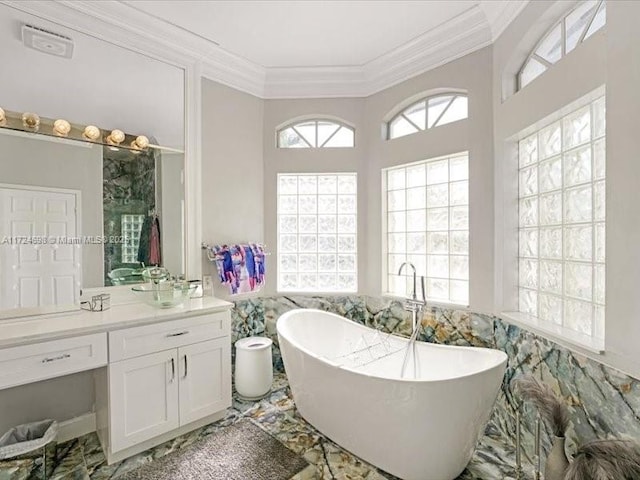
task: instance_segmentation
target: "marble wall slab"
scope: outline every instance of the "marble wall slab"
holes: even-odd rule
[[[114,151],[110,147],[104,146],[103,152],[103,231],[106,236],[123,236],[121,221],[124,214],[134,214],[148,216],[149,212],[156,208],[156,164],[157,150],[149,149],[148,151],[136,152],[124,149]],[[138,262],[128,263],[122,263],[122,243],[104,243],[104,265],[105,285],[111,285],[111,281],[107,274],[113,269],[125,267],[135,267],[139,266]]]
[[[625,437],[640,439],[640,381],[509,323],[499,318],[466,311],[445,309],[432,307],[426,310],[422,319],[419,340],[441,344],[496,348],[508,354],[508,363],[504,380],[491,423],[508,441],[513,442],[515,429],[514,412],[519,407],[523,414],[522,430],[525,462],[533,462],[535,413],[531,407],[523,404],[513,390],[512,380],[523,374],[532,374],[551,386],[568,404],[571,416],[571,426],[568,433],[567,453],[571,454],[578,444],[598,438]],[[400,335],[409,336],[411,332],[411,314],[404,310],[401,303],[389,299],[361,296],[280,296],[276,297],[254,298],[238,301],[232,311],[233,341],[247,336],[264,335],[274,340],[273,354],[275,370],[283,370],[281,355],[277,345],[276,320],[282,313],[295,308],[315,308],[339,314],[370,327]],[[543,424],[541,437],[544,452],[550,448],[549,433]]]

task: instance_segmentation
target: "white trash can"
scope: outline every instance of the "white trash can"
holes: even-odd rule
[[[236,351],[235,366],[235,389],[240,397],[249,400],[256,400],[262,398],[271,391],[273,379],[272,352],[272,340],[265,337],[246,337],[235,342]]]

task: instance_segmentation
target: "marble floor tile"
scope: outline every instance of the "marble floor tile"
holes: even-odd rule
[[[274,379],[274,388],[265,398],[253,402],[239,399],[234,395],[233,404],[223,419],[172,440],[113,465],[107,465],[97,436],[93,433],[59,445],[53,479],[58,480],[112,480],[131,470],[174,451],[185,447],[241,420],[247,418],[276,438],[293,451],[304,457],[311,464],[290,480],[399,480],[391,475],[376,468],[332,442],[304,420],[296,409],[284,374],[278,373]],[[516,478],[512,468],[513,449],[506,445],[495,429],[488,429],[488,433],[481,441],[471,462],[458,480],[507,480]],[[2,464],[0,461],[0,478],[12,478],[3,476]]]

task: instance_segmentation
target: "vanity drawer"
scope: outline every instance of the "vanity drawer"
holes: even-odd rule
[[[107,365],[107,340],[106,333],[94,334],[4,349],[0,349],[0,389],[7,388],[100,367]]]
[[[230,329],[230,313],[226,311],[177,320],[162,322],[144,326],[113,331],[109,333],[109,361],[114,362],[147,354],[213,339],[229,335]]]

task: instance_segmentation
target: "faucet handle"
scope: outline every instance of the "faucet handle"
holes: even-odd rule
[[[418,311],[427,304],[426,303],[426,302],[416,299],[406,299],[405,302],[404,306],[405,310],[410,311]]]
[[[422,297],[422,301],[426,304],[425,284],[425,276],[421,276],[420,278],[421,288]]]

